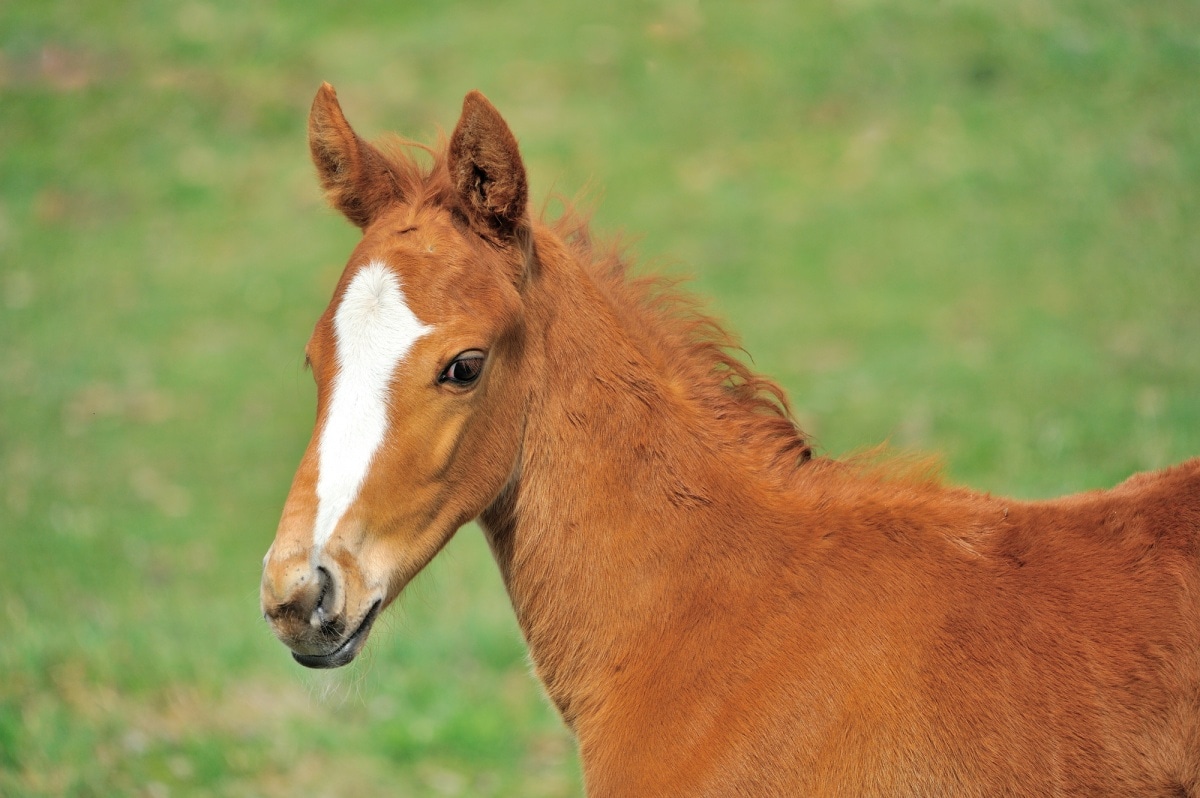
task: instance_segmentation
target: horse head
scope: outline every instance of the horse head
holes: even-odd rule
[[[366,143],[347,123],[332,87],[325,83],[314,100],[308,126],[311,155],[329,201],[364,233],[305,349],[318,394],[315,427],[292,484],[274,540],[264,560],[261,605],[272,628],[302,665],[327,669],[349,663],[361,649],[376,618],[459,527],[479,515],[498,496],[515,471],[526,399],[517,380],[524,353],[521,288],[533,261],[526,175],[515,138],[495,108],[477,91],[465,97],[462,114],[444,152],[432,152],[432,166],[422,167],[405,155]]]

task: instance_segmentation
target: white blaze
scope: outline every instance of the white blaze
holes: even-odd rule
[[[342,517],[356,499],[373,458],[384,438],[387,426],[389,385],[397,366],[415,342],[433,329],[421,323],[408,307],[396,276],[382,263],[374,260],[352,277],[333,319],[337,365],[330,404],[320,438],[318,451],[317,512],[314,533],[314,546],[319,548],[328,541]]]

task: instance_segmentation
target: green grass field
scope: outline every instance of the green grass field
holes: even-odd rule
[[[645,267],[686,274],[740,335],[759,368],[784,382],[802,425],[834,456],[878,443],[943,454],[948,479],[1030,498],[1104,486],[1200,452],[1200,6],[1191,0],[1137,3],[1116,0],[774,3],[616,2],[545,7],[533,2],[290,4],[14,0],[0,5],[0,796],[579,795],[574,747],[527,670],[519,634],[480,533],[465,528],[383,621],[361,661],[342,673],[313,674],[295,665],[258,616],[258,570],[312,423],[314,395],[302,348],[356,239],[356,230],[322,205],[307,156],[304,119],[319,82],[334,82],[350,120],[368,137],[394,130],[427,142],[454,124],[463,93],[479,87],[502,109],[521,141],[536,197],[591,193],[600,231],[624,231]]]

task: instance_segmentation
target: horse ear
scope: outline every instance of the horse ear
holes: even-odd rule
[[[359,227],[365,229],[384,207],[400,198],[397,183],[385,157],[375,147],[359,138],[345,118],[338,102],[335,90],[329,83],[323,83],[316,95],[309,115],[308,130],[310,152],[329,203]]]
[[[508,241],[514,238],[520,228],[526,225],[528,196],[526,175],[516,139],[496,108],[479,91],[472,91],[464,99],[462,114],[450,140],[448,151],[448,166],[454,188],[471,224],[481,231]]]

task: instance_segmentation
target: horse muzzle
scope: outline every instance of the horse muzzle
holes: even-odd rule
[[[350,609],[348,598],[347,582],[358,582],[346,577],[332,563],[313,566],[307,552],[297,552],[292,557],[278,558],[269,555],[265,564],[261,589],[261,599],[264,616],[277,636],[292,652],[293,658],[302,665],[312,668],[336,668],[350,663],[362,649],[383,604],[382,598],[370,598],[358,604],[366,609]],[[357,595],[364,595],[365,591],[356,590]]]

